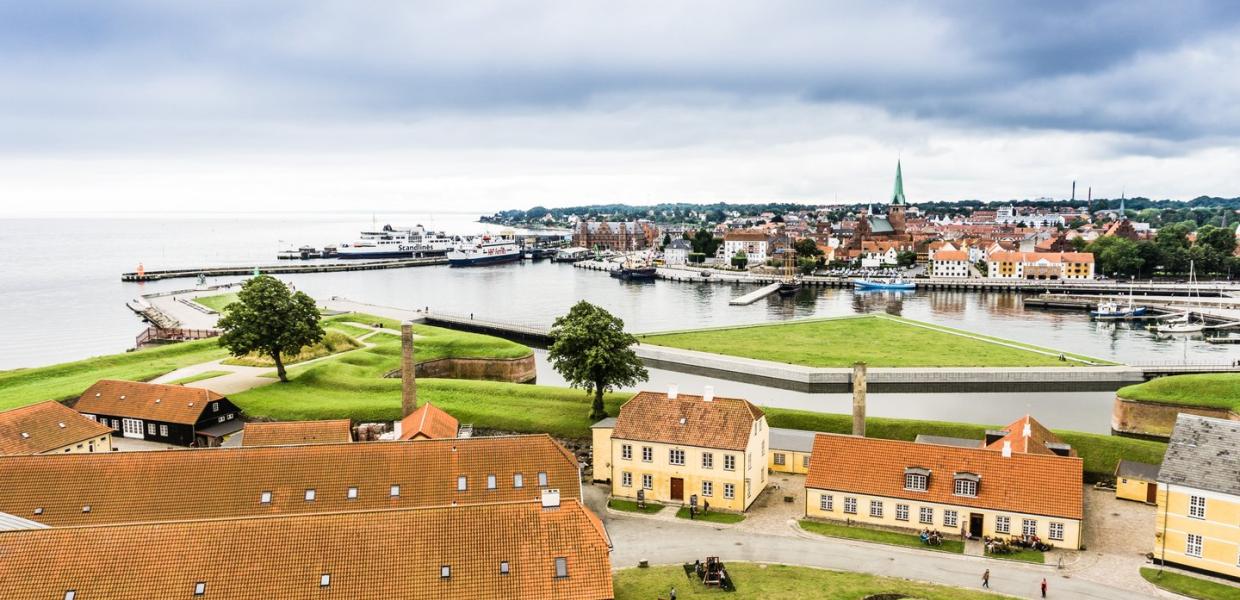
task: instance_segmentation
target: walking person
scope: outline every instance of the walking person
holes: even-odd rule
[[[677,600],[677,595],[676,588],[673,586],[670,591],[670,600]]]
[[[982,587],[988,589],[990,588],[989,584],[990,574],[990,570],[986,569],[982,577]]]
[[[1043,578],[1040,585],[1041,591],[1041,598],[1047,598],[1048,583],[1046,579],[1047,578]]]

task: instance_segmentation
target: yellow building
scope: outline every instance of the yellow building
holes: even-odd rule
[[[762,410],[743,399],[715,398],[709,386],[702,396],[679,394],[674,387],[667,393],[641,392],[623,405],[617,418],[605,420],[595,425],[592,432],[594,479],[610,482],[613,497],[636,499],[641,491],[645,499],[651,502],[689,504],[696,499],[699,507],[708,502],[712,510],[745,511],[766,487],[770,433]]]
[[[1082,459],[1071,456],[1014,451],[1009,440],[1000,451],[983,446],[965,447],[868,438],[817,433],[806,483],[805,516],[915,532],[928,528],[937,530],[950,537],[968,536],[1016,537],[1030,533],[1058,547],[1078,549],[1082,539],[1081,524],[1083,517]]]
[[[1154,560],[1240,579],[1240,422],[1181,413],[1178,417],[1159,472]]]
[[[1116,498],[1155,504],[1157,496],[1157,477],[1160,466],[1132,461],[1120,460],[1117,465],[1115,473],[1116,481]]]
[[[810,459],[815,432],[800,430],[777,428],[771,428],[769,437],[770,447],[768,468],[775,472],[799,474],[804,474],[809,471]]]
[[[0,455],[27,454],[48,454],[106,452],[111,452],[111,428],[84,417],[74,410],[54,401],[46,401],[35,404],[0,412]]]

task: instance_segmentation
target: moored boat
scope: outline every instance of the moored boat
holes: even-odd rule
[[[460,247],[447,253],[450,267],[460,267],[479,266],[519,261],[522,254],[514,238],[510,235],[503,235],[496,237],[485,235],[464,244]]]
[[[453,239],[441,232],[428,231],[420,225],[410,228],[385,225],[381,228],[361,232],[356,241],[339,245],[336,249],[336,257],[344,259],[409,258],[416,256],[441,255],[452,249]]]
[[[887,280],[861,279],[854,280],[855,289],[860,290],[884,290],[907,291],[915,290],[916,285],[912,282],[906,282],[901,277]]]

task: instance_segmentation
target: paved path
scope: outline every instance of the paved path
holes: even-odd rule
[[[325,299],[318,299],[319,304],[329,310],[344,312],[353,312],[400,320],[421,321],[424,315],[421,309],[410,309],[363,303],[336,296]]]
[[[738,531],[735,527],[686,522],[678,519],[652,518],[607,512],[604,506],[606,491],[594,486],[587,486],[585,491],[588,502],[602,518],[613,543],[612,568],[632,567],[644,559],[655,565],[684,563],[710,555],[725,560],[788,564],[903,578],[978,590],[982,572],[990,568],[992,591],[1024,598],[1040,597],[1038,587],[1043,577],[1048,580],[1051,598],[1119,599],[1172,597],[1147,584],[1144,590],[1122,589],[1091,580],[1083,573],[1057,570],[1053,567],[946,554],[813,535],[799,530],[792,519],[782,530],[768,533]]]

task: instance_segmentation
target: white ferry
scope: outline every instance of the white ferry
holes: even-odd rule
[[[440,232],[428,231],[420,225],[413,228],[403,228],[384,225],[380,230],[361,231],[359,239],[353,242],[340,245],[337,249],[337,257],[345,259],[404,258],[429,255],[441,255],[452,249],[454,245],[453,239]]]
[[[453,267],[460,267],[477,266],[519,261],[521,257],[521,252],[513,235],[509,231],[497,237],[485,235],[470,240],[448,253],[449,265]]]

